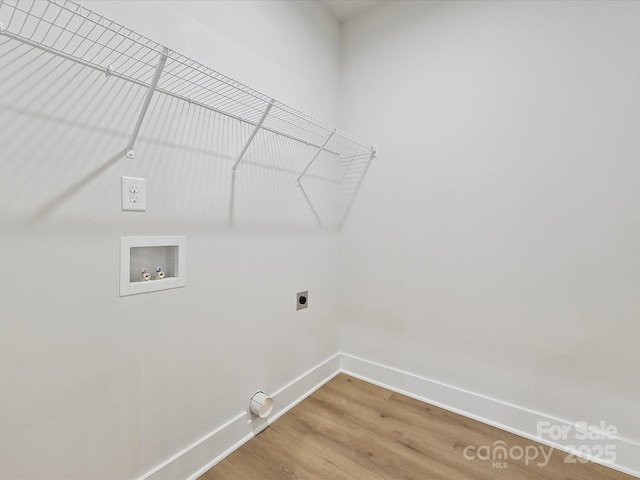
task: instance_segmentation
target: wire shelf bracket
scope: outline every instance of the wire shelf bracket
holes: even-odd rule
[[[237,167],[244,156],[248,148],[252,142],[254,138],[262,126],[274,103],[272,99],[268,104],[263,113],[260,119],[255,126],[254,129],[241,152],[237,158],[232,168],[232,175],[235,176]]]
[[[302,180],[310,178],[332,189],[336,182],[340,188],[340,208],[346,207],[348,213],[376,151],[369,143],[283,103],[155,41],[118,22],[111,20],[73,0],[0,0],[0,64],[19,54],[32,61],[40,57],[39,51],[101,73],[111,80],[120,80],[139,86],[145,95],[125,152],[127,158],[135,158],[136,143],[143,126],[151,114],[151,102],[159,95],[169,97],[226,117],[251,128],[251,134],[233,163],[232,174],[234,178],[239,165],[246,157],[249,148],[260,140],[261,134],[275,135],[289,142],[298,142],[316,153],[298,176],[297,171],[300,165],[290,171],[300,189]],[[331,179],[309,174],[311,167],[324,158],[323,152],[337,178]],[[317,220],[325,220],[325,210],[316,210],[312,202],[318,194],[309,184],[309,192],[302,192]],[[16,42],[32,48],[17,50]],[[339,223],[344,209],[336,218]],[[304,157],[296,160],[304,163]],[[233,205],[230,215],[233,220]]]
[[[329,136],[324,142],[315,155],[307,165],[303,171],[296,180],[296,186],[299,187],[301,186],[300,181],[309,169],[319,156],[325,149],[326,146],[336,132],[334,129]]]
[[[135,143],[152,98],[156,90],[163,70],[166,64],[169,52],[168,48],[164,47],[163,46],[155,71],[153,78],[149,86],[134,129],[126,150],[126,157],[131,159],[135,158]],[[107,76],[113,75],[113,66],[109,66],[106,71]]]

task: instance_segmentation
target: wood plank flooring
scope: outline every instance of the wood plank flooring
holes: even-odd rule
[[[203,475],[199,480],[397,480],[543,480],[631,480],[635,478],[593,463],[566,463],[567,454],[433,406],[367,383],[346,375],[340,374],[279,419],[272,425]],[[538,459],[527,462],[523,459],[492,460],[468,459],[473,451],[464,447],[493,447],[497,441],[503,441],[509,451],[520,452],[516,447],[529,448],[530,459],[537,448]],[[543,459],[543,453],[551,458],[546,465]]]

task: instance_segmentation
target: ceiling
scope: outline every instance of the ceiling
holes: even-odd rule
[[[380,4],[384,0],[322,0],[322,2],[339,22],[343,22],[368,10],[374,6]]]

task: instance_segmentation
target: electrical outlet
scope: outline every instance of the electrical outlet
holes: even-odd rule
[[[301,292],[297,293],[297,310],[299,310],[304,309],[308,307],[308,291],[303,291],[305,292]]]
[[[121,179],[121,209],[124,211],[146,211],[146,190],[145,179],[140,178],[126,177],[122,176]]]

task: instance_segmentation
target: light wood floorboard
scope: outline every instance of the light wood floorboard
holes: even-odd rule
[[[515,446],[535,448],[549,452],[550,448],[501,430],[345,375],[340,374],[202,476],[199,480],[358,480],[539,480],[632,480],[632,477],[593,463],[566,463],[567,453],[555,450],[547,465],[540,466],[534,461],[506,459],[506,468],[499,468],[490,460],[468,460],[464,454],[465,446],[493,446],[496,441],[504,441],[509,449]],[[541,452],[537,461],[543,461]]]

